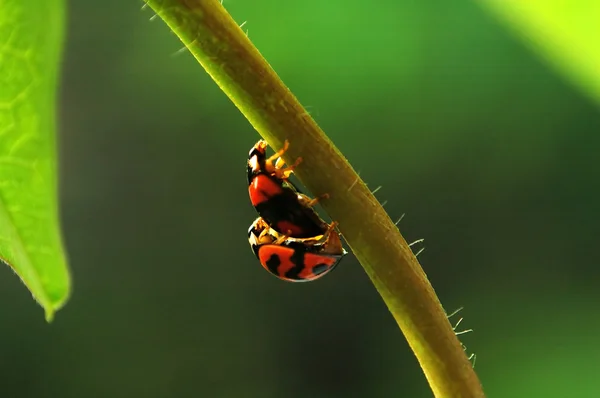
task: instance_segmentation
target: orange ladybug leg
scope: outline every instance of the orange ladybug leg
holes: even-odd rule
[[[277,177],[284,180],[289,178],[289,177],[293,172],[296,167],[301,163],[303,159],[300,157],[296,159],[295,163],[287,167],[282,167],[285,162],[282,158],[279,158],[275,164],[275,173]]]
[[[259,242],[266,234],[267,236],[269,232],[269,228],[266,228],[262,230],[258,237]]]
[[[294,168],[303,160],[300,158],[297,159],[294,164],[286,168],[284,166],[285,162],[282,157],[284,153],[288,150],[289,146],[289,141],[285,139],[283,148],[278,151],[270,157],[266,159],[265,163],[267,166],[267,171],[273,175],[280,179],[288,179]]]
[[[276,161],[274,165],[275,168],[278,169],[282,169],[285,162],[282,157],[279,157]]]
[[[287,235],[281,235],[271,244],[278,245],[284,242],[288,237]],[[288,231],[288,233],[290,232],[292,231]]]
[[[320,200],[327,199],[329,198],[329,194],[325,193],[326,194],[323,194],[306,202],[306,206],[311,207],[315,206]]]
[[[278,151],[273,155],[266,160],[267,164],[269,164],[271,163],[278,158],[279,158],[288,150],[289,146],[289,141],[285,139],[283,148]]]
[[[326,234],[331,233],[337,227],[339,223],[336,221],[332,221],[329,225],[327,229]]]
[[[261,222],[262,223],[258,224],[264,228],[258,236],[256,241],[261,242],[264,244],[271,243],[275,240],[277,240],[273,238],[280,235],[273,230],[263,221],[265,220],[261,220]]]
[[[332,221],[327,227],[327,229],[322,236],[326,239],[328,240],[332,234],[339,223],[336,221]]]

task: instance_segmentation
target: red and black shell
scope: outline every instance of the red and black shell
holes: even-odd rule
[[[267,143],[261,139],[249,152],[247,171],[249,195],[253,206],[270,227],[276,231],[289,237],[305,239],[323,235],[328,228],[328,224],[318,216],[312,208],[305,204],[310,200],[304,195],[290,182],[283,178],[277,173],[278,169],[266,155]]]
[[[334,269],[347,252],[343,248],[338,233],[332,229],[328,229],[324,235],[308,239],[285,238],[269,227],[263,219],[259,217],[249,228],[248,235],[251,248],[265,270],[282,280],[293,282],[304,282],[313,281],[320,278]],[[284,239],[280,244],[276,241]]]

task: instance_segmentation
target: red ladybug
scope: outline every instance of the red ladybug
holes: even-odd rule
[[[248,235],[251,247],[264,269],[282,280],[293,282],[308,282],[320,278],[334,269],[341,259],[347,253],[343,248],[338,233],[334,230],[336,223],[330,225],[323,235],[307,239],[298,239],[279,234],[271,228],[260,216],[249,228]]]
[[[294,164],[288,167],[283,167],[284,162],[281,157],[290,144],[286,141],[283,148],[270,157],[266,157],[267,142],[260,140],[249,152],[247,168],[247,174],[249,186],[249,194],[252,204],[267,224],[277,232],[293,238],[305,239],[323,235],[328,229],[328,224],[318,216],[312,208],[320,199],[311,199],[299,191],[288,179],[293,170],[300,162],[302,158],[298,158]]]

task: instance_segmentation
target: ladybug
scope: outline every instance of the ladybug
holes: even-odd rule
[[[267,143],[261,139],[249,152],[247,167],[247,173],[251,203],[267,224],[277,232],[292,238],[306,239],[322,235],[328,230],[329,226],[325,221],[320,218],[312,208],[321,199],[329,196],[324,194],[319,198],[311,199],[299,191],[288,179],[294,168],[303,160],[299,157],[294,164],[288,167],[283,167],[284,163],[281,157],[289,147],[287,139],[282,149],[267,159],[266,153]]]
[[[253,251],[265,270],[282,280],[292,282],[309,282],[320,278],[335,268],[343,256],[348,253],[343,249],[338,233],[334,229],[337,223],[330,224],[324,234],[316,237],[305,239],[290,238],[285,235],[281,235],[268,226],[265,220],[260,217],[250,226],[248,233],[249,242]]]

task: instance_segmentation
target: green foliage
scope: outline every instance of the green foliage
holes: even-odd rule
[[[600,40],[600,30],[597,26],[600,16],[600,3],[593,0],[564,1],[560,0],[532,0],[528,1],[512,0],[481,0],[486,4],[505,21],[509,23],[522,37],[532,45],[537,52],[547,59],[585,92],[596,100],[600,102],[600,52],[597,47]]]
[[[55,311],[64,304],[69,295],[70,281],[59,230],[57,195],[56,126],[55,113],[58,64],[62,42],[64,18],[64,6],[61,1],[49,0],[0,0],[0,256],[12,267],[45,310],[47,321],[51,320]]]

